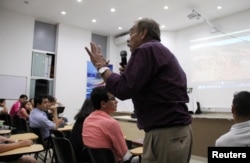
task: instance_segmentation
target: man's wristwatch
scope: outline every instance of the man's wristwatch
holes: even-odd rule
[[[99,69],[98,70],[99,73],[102,77],[103,75],[105,72],[105,71],[111,69],[108,67],[102,67]]]

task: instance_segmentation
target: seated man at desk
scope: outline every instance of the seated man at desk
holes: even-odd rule
[[[118,161],[124,160],[128,160],[131,155],[128,151],[124,137],[118,122],[109,115],[116,111],[118,101],[117,101],[113,95],[108,92],[104,86],[94,88],[91,94],[91,100],[95,111],[92,112],[85,120],[83,124],[83,129],[82,136],[84,144],[88,147],[93,148],[107,148],[112,149]]]
[[[24,147],[29,146],[33,144],[32,140],[22,140],[17,142],[9,139],[5,137],[1,136],[0,137],[0,153],[5,152],[22,147]],[[11,161],[11,163],[37,163],[37,162],[32,156],[19,154],[18,155],[0,156],[0,161],[8,162]]]
[[[35,97],[34,101],[35,103],[35,107],[30,114],[29,121],[30,127],[33,128],[39,128],[42,135],[42,138],[46,140],[47,139],[49,138],[50,134],[50,130],[55,129],[57,129],[60,124],[64,123],[65,122],[61,119],[58,119],[57,111],[56,107],[48,107],[48,96],[46,95],[40,95],[36,97]],[[52,114],[52,121],[50,120],[49,119],[46,113],[48,110],[49,108]]]
[[[250,92],[244,91],[242,91],[235,94],[232,102],[232,106],[231,111],[233,115],[234,123],[229,131],[220,137],[216,140],[215,146],[219,146],[226,147],[224,146],[233,147],[249,147],[250,145],[250,96]]]

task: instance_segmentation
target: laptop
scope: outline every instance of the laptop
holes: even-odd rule
[[[60,114],[64,112],[65,107],[63,106],[58,106],[57,109],[57,113]]]

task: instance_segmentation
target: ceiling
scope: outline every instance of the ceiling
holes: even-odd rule
[[[155,19],[160,25],[165,25],[164,30],[170,31],[177,30],[201,23],[205,22],[204,20],[212,21],[213,19],[239,12],[245,10],[250,9],[250,0],[153,0],[83,0],[80,3],[75,0],[0,0],[0,8],[22,14],[31,16],[40,21],[54,24],[61,23],[90,30],[94,33],[106,36],[115,36],[127,32],[136,20],[140,17],[147,17]],[[202,15],[202,19],[190,19],[186,16],[191,13],[193,9]],[[110,12],[110,8],[115,8],[116,12]],[[60,11],[66,11],[67,15],[62,15]],[[165,5],[169,6],[167,10],[162,9]],[[92,23],[92,19],[96,19],[97,23]],[[218,10],[217,6],[222,6],[222,9]],[[122,27],[122,30],[118,30],[118,27]]]

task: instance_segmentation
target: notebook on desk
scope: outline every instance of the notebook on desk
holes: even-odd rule
[[[65,107],[63,106],[58,106],[57,109],[57,113],[60,114],[64,112]]]

